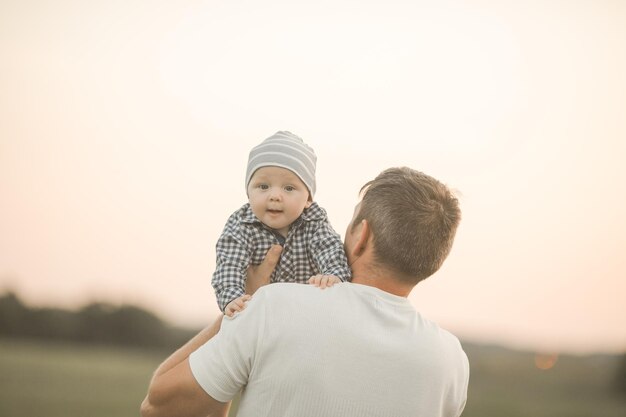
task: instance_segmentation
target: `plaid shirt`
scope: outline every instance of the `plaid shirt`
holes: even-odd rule
[[[245,283],[248,265],[257,265],[261,263],[270,247],[275,244],[281,244],[283,248],[280,259],[271,277],[270,282],[284,282],[307,283],[310,277],[317,274],[335,275],[343,281],[351,279],[351,273],[340,237],[333,229],[328,221],[325,210],[314,202],[309,208],[305,209],[298,219],[292,223],[284,243],[281,236],[258,220],[252,211],[250,205],[246,204],[230,216],[216,246],[217,263],[212,281],[219,307],[223,311],[229,302],[245,293]]]

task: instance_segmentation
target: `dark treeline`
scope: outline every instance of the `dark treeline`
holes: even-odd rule
[[[196,332],[192,330],[179,328],[168,325],[151,312],[131,305],[114,306],[106,303],[92,303],[76,311],[53,308],[29,308],[11,291],[0,296],[0,337],[9,337],[30,338],[77,342],[83,343],[141,347],[167,350],[171,350],[181,345]]]

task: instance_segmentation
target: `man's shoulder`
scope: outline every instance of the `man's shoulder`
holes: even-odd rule
[[[442,327],[436,322],[424,317],[420,312],[416,312],[420,322],[420,329],[425,333],[430,335],[432,339],[443,346],[444,345],[455,348],[460,347],[460,343],[458,338],[454,334]]]
[[[450,368],[460,370],[467,367],[467,357],[462,347],[460,340],[453,333],[442,327],[437,323],[423,317],[420,313],[416,312],[419,322],[418,331],[414,333],[415,338],[413,342],[423,357],[428,359],[433,365],[438,364],[445,368]]]
[[[260,291],[268,291],[273,297],[284,296],[291,296],[296,295],[300,296],[323,295],[337,295],[349,293],[358,293],[361,286],[346,282],[337,283],[331,287],[327,288],[329,291],[312,285],[289,282],[279,282],[261,287]]]
[[[307,284],[288,282],[277,282],[261,287],[252,298],[257,298],[264,303],[278,309],[293,310],[313,309],[317,310],[349,299],[355,290],[350,283],[337,283],[332,288],[323,289]]]
[[[320,289],[311,285],[289,282],[279,282],[263,286],[255,293],[255,297],[260,296],[264,298],[271,298],[273,302],[286,298],[310,298],[319,295]]]

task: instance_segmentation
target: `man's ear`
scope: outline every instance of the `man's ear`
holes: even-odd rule
[[[357,235],[355,244],[352,251],[355,256],[359,256],[366,250],[369,240],[371,230],[368,223],[366,219],[363,219],[357,227],[358,230],[354,231]]]

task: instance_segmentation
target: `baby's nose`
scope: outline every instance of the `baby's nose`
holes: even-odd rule
[[[272,188],[270,194],[270,199],[275,200],[279,200],[282,198],[282,194],[280,190],[276,188]]]

